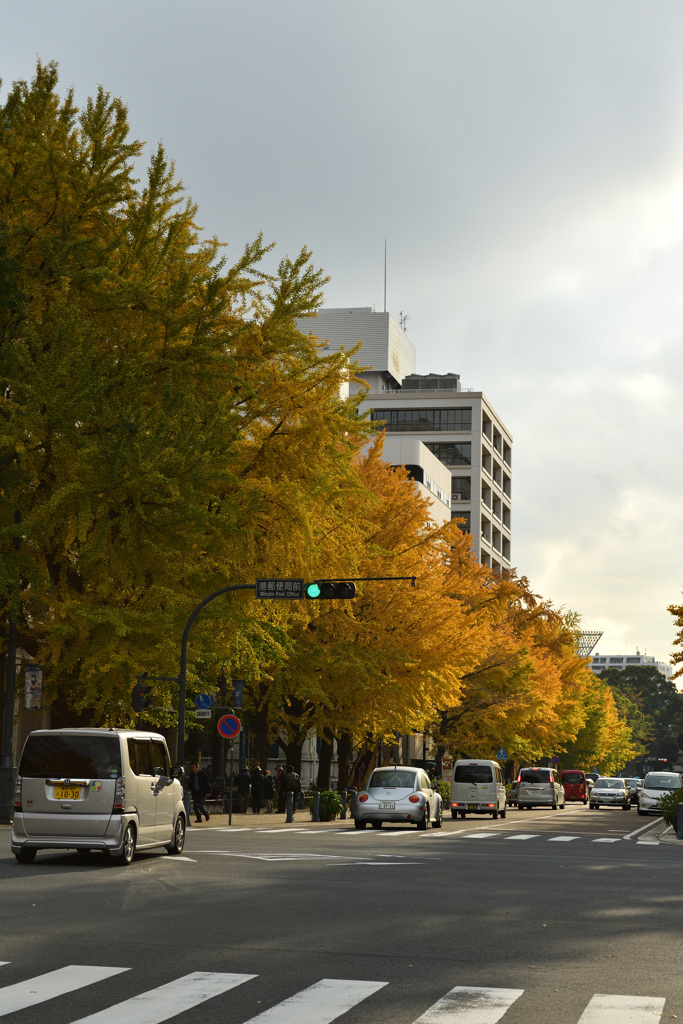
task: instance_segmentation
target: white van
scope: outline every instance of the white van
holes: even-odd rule
[[[39,849],[88,851],[101,849],[120,864],[130,864],[137,850],[165,847],[169,853],[178,854],[183,850],[186,826],[180,769],[172,770],[165,738],[160,734],[139,731],[79,728],[34,731],[27,737],[20,760],[15,791],[11,847],[19,863],[32,863]]]
[[[454,765],[451,786],[451,808],[452,818],[460,817],[464,819],[468,813],[491,814],[494,819],[506,817],[506,791],[501,767],[496,761],[471,759],[472,760],[457,760]]]

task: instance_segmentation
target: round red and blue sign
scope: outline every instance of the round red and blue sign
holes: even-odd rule
[[[225,715],[218,720],[217,727],[218,731],[221,736],[226,739],[232,739],[236,737],[241,730],[241,721],[234,715]]]

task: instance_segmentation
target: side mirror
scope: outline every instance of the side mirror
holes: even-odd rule
[[[171,777],[176,779],[181,780],[184,774],[183,766],[179,764],[174,764],[171,768]]]

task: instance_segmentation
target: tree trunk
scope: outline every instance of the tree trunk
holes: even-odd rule
[[[352,747],[352,736],[348,733],[342,733],[338,741],[338,776],[337,789],[340,791],[346,788],[350,783],[349,763]]]
[[[316,782],[318,790],[329,790],[330,786],[330,776],[333,747],[333,737],[331,732],[327,729],[325,729],[322,736],[322,740],[319,758],[318,773]]]

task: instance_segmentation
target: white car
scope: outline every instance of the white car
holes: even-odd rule
[[[646,775],[639,800],[638,809],[638,815],[655,814],[660,814],[659,806],[660,798],[669,792],[679,789],[683,786],[680,774],[671,772],[651,772]]]
[[[625,779],[613,777],[598,777],[591,791],[589,803],[591,809],[597,809],[601,806],[619,806],[624,810],[629,810],[631,806],[631,794],[630,789]]]
[[[556,770],[548,767],[530,767],[520,769],[518,777],[517,804],[519,810],[530,808],[534,806],[550,806],[553,810],[565,807],[565,793]]]

